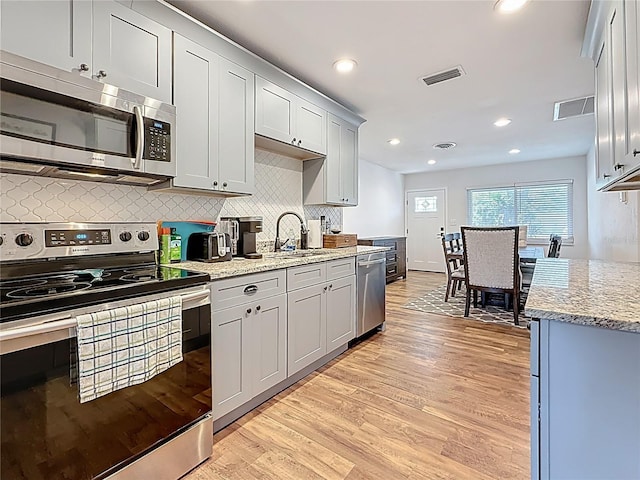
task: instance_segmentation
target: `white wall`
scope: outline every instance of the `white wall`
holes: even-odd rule
[[[553,159],[461,169],[405,175],[405,187],[406,191],[433,188],[447,187],[448,231],[458,231],[461,225],[467,224],[467,188],[499,186],[509,185],[518,182],[527,182],[573,179],[574,209],[574,232],[575,242],[573,246],[562,244],[561,256],[569,258],[589,258],[589,248],[587,212],[586,157],[574,157]]]
[[[593,147],[587,156],[588,166],[588,201],[589,223],[589,246],[590,258],[617,261],[629,261],[636,262],[640,261],[640,224],[638,217],[640,210],[640,192],[627,192],[627,203],[622,203],[618,192],[600,192],[596,191],[595,158],[595,151]]]
[[[403,175],[372,163],[360,159],[359,164],[359,205],[355,207],[348,207],[343,209],[343,225],[345,233],[355,233],[360,237],[381,236],[385,235],[394,236],[404,236],[404,182]]]

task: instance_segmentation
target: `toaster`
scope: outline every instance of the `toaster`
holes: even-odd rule
[[[187,250],[187,259],[204,262],[215,262],[228,261],[232,259],[232,255],[229,234],[214,232],[195,232],[190,235],[188,239]]]

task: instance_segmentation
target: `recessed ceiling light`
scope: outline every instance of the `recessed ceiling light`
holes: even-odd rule
[[[498,127],[503,127],[511,123],[512,121],[511,119],[505,118],[500,118],[494,122],[494,125]]]
[[[387,141],[391,145],[398,145],[400,142],[401,141],[397,138],[393,138]]]
[[[432,165],[436,164],[436,160],[432,159],[431,159],[426,162],[430,165]]]
[[[356,61],[351,59],[340,59],[333,64],[333,67],[340,73],[348,73],[352,71],[357,65]]]
[[[509,154],[517,154],[521,152],[521,150],[516,148],[509,150]]]
[[[501,13],[511,13],[516,11],[523,7],[529,0],[498,0],[493,8]]]

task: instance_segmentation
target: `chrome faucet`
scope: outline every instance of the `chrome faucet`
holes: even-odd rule
[[[300,235],[301,249],[308,249],[308,230],[304,223],[304,221],[300,215],[294,212],[288,211],[290,212],[285,212],[278,217],[276,225],[276,236],[274,248],[274,252],[278,252],[281,251],[281,245],[279,233],[280,226],[280,222],[283,217],[290,214],[295,216],[299,219],[301,227],[300,231]]]

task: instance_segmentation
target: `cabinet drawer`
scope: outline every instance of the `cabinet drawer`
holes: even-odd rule
[[[285,293],[286,291],[286,275],[285,270],[273,271],[215,281],[211,283],[212,297],[212,310],[216,311],[254,301]]]
[[[355,257],[350,257],[350,258],[334,260],[326,263],[326,275],[327,281],[329,281],[351,275],[355,274]]]
[[[398,272],[398,267],[396,263],[391,263],[393,264],[387,264],[386,267],[386,274],[387,276],[392,275],[396,275]]]
[[[396,250],[398,245],[396,244],[399,243],[395,240],[384,240],[380,241],[376,241],[374,246],[389,247],[394,250]]]
[[[296,290],[301,288],[322,283],[326,281],[326,262],[322,262],[313,264],[294,267],[287,269],[287,290],[290,291]]]
[[[398,258],[397,252],[393,251],[389,251],[391,252],[387,252],[386,256],[386,260],[387,264],[393,263],[397,262]]]

